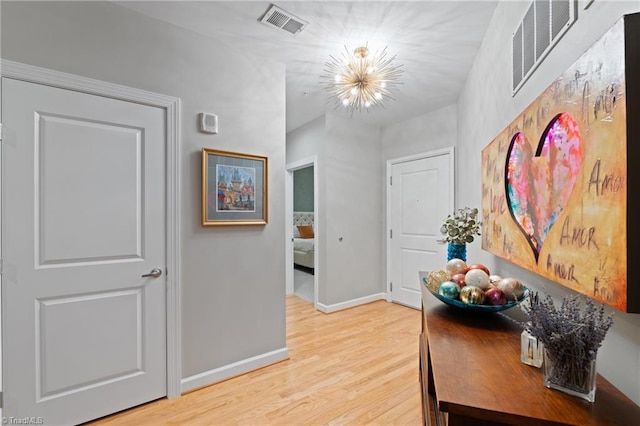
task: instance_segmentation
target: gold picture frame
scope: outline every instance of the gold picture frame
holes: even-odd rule
[[[267,186],[268,172],[268,164],[267,157],[203,148],[202,153],[202,226],[239,225],[266,225],[268,221],[268,190]]]

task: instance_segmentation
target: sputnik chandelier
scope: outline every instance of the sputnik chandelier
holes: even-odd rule
[[[325,73],[323,77],[327,83],[327,89],[331,94],[330,99],[335,102],[336,108],[342,105],[352,112],[356,110],[360,111],[365,110],[373,106],[383,106],[384,99],[393,99],[390,95],[390,89],[399,83],[398,79],[402,73],[401,65],[393,65],[394,57],[388,57],[387,47],[370,57],[368,46],[358,47],[351,53],[345,45],[345,50],[339,59],[331,56],[332,61],[325,63]]]

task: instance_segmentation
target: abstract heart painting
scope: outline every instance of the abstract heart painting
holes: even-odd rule
[[[506,167],[507,166],[506,186],[507,205],[514,219],[529,242],[536,259],[549,232],[567,204],[572,193],[582,160],[582,141],[577,123],[569,113],[562,113],[553,118],[541,136],[535,153],[523,132],[516,132],[507,153]]]
[[[632,219],[640,207],[640,194],[635,194],[629,188],[640,187],[640,103],[640,78],[629,78],[640,74],[640,14],[622,16],[600,39],[563,73],[482,150],[482,245],[483,249],[539,275],[625,312],[640,312],[640,286],[626,279],[629,266],[639,259],[640,222]]]

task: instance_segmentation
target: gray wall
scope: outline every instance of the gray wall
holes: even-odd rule
[[[598,39],[622,14],[640,11],[640,1],[612,1],[595,0],[587,11],[580,8],[582,2],[578,2],[578,19],[515,97],[511,96],[510,81],[511,60],[510,41],[514,26],[524,15],[528,2],[501,2],[497,8],[474,65],[458,101],[457,205],[479,205],[481,200],[481,150],[545,89]],[[598,371],[637,403],[640,403],[640,315],[616,312],[615,324],[608,334],[598,354]],[[552,294],[556,298],[566,294],[575,294],[565,288],[481,250],[480,244],[470,244],[468,257],[476,262],[485,263],[493,270],[499,271],[504,275],[516,276],[532,287]]]
[[[293,184],[294,188],[293,199],[294,211],[309,212],[314,212],[314,168],[312,166],[294,171],[293,176],[294,181]]]
[[[218,42],[106,2],[27,2],[15,3],[2,1],[2,58],[178,97],[182,99],[181,201],[183,377],[189,377],[285,347],[285,248],[284,216],[285,112],[285,67],[261,58],[252,58],[226,48]],[[205,228],[200,225],[201,147],[205,147],[268,156],[269,222],[266,226]],[[221,132],[214,136],[197,133],[197,113],[204,111],[218,114]]]
[[[286,160],[287,164],[317,156],[324,159],[326,132],[326,117],[323,115],[290,132],[286,136]]]
[[[319,118],[287,134],[287,162],[292,163],[313,156],[317,157],[318,216],[316,222],[320,231],[315,235],[319,245],[319,263],[317,267],[319,303],[329,308],[363,298],[379,295],[384,291],[384,278],[382,274],[382,241],[381,234],[383,205],[382,196],[383,171],[380,160],[381,146],[381,136],[379,127],[362,124],[353,119],[346,119],[330,114]]]
[[[327,114],[327,148],[325,193],[326,205],[327,271],[327,303],[334,304],[386,292],[380,259],[382,254],[382,239],[379,231],[382,227],[384,206],[382,198],[384,175],[380,160],[381,150],[381,128],[360,123],[354,120],[335,115]]]
[[[393,159],[454,146],[457,144],[457,105],[453,105],[386,127],[382,128],[382,158],[384,162]]]

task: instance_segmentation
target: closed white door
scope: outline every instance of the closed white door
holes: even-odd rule
[[[46,424],[76,424],[124,409],[166,395],[166,338],[165,157],[166,115],[164,109],[11,79],[2,78],[2,120],[5,130],[2,145],[3,175],[2,203],[3,209],[2,251],[4,260],[2,305],[3,321],[3,415],[7,418],[41,417]]]
[[[448,152],[413,160],[395,163],[391,165],[390,193],[389,200],[390,248],[389,274],[391,299],[395,302],[419,309],[421,305],[421,295],[418,271],[425,270],[442,269],[446,263],[446,245],[437,242],[443,238],[440,232],[441,223],[453,209],[454,192],[452,168],[452,152]]]

